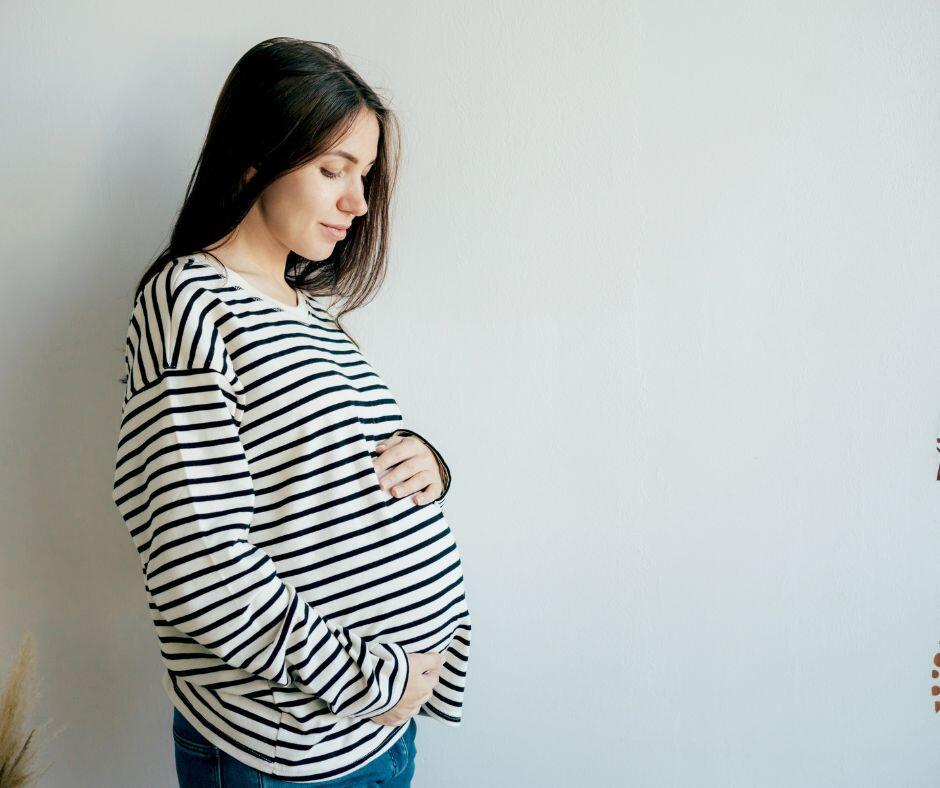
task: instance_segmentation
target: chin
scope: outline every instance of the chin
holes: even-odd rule
[[[322,261],[328,259],[332,254],[336,244],[327,242],[321,245],[305,247],[293,248],[292,251],[296,254],[306,259],[313,261]]]

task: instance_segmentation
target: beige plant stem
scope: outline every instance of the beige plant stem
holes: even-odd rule
[[[19,654],[6,680],[0,702],[0,788],[24,788],[36,784],[39,778],[49,767],[36,771],[34,766],[35,748],[30,749],[37,728],[33,728],[24,736],[25,721],[38,699],[38,693],[34,679],[33,648],[33,638],[28,632],[24,637]]]

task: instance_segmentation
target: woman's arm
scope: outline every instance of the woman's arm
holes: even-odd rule
[[[284,687],[292,685],[323,700],[335,716],[371,718],[395,707],[406,689],[409,668],[407,654],[398,643],[370,641],[330,622],[277,575],[271,556],[247,539],[254,512],[255,490],[239,431],[245,394],[217,369],[167,369],[134,393],[125,403],[117,446],[113,497],[139,553],[151,606],[161,618],[226,663]]]

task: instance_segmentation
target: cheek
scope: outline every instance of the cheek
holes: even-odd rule
[[[331,187],[321,176],[318,180],[306,179],[300,182],[296,186],[294,197],[300,210],[311,218],[324,219],[333,214],[331,210],[334,202]]]
[[[266,222],[275,234],[288,237],[307,231],[311,224],[315,225],[331,215],[329,190],[309,179],[290,179],[284,178],[267,188],[261,197],[261,210]]]

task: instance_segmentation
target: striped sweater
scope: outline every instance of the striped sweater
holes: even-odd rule
[[[398,499],[380,487],[373,463],[376,445],[404,426],[402,414],[389,389],[316,297],[302,292],[296,308],[270,298],[202,253],[174,259],[149,281],[134,305],[125,346],[126,383],[115,461],[113,498],[139,554],[149,606],[164,662],[163,688],[174,705],[214,746],[254,768],[287,781],[330,780],[350,773],[388,750],[406,730],[409,720],[391,727],[369,720],[396,706],[408,682],[408,652],[442,652],[444,661],[434,693],[419,713],[450,726],[460,725],[471,629],[458,548],[439,501],[417,505],[410,495]]]

